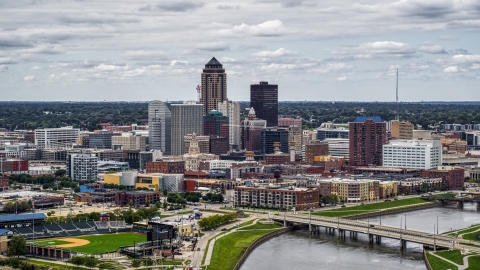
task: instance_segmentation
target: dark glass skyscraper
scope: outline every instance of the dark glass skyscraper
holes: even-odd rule
[[[274,84],[268,84],[268,82],[260,82],[259,84],[255,84],[251,85],[250,94],[250,106],[253,107],[256,113],[256,117],[267,121],[267,127],[274,127],[278,125],[278,85]]]

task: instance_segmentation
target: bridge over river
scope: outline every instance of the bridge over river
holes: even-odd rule
[[[283,222],[284,226],[291,225],[308,225],[310,233],[319,233],[321,228],[325,228],[326,231],[331,232],[336,232],[339,238],[346,238],[346,232],[349,232],[351,237],[356,237],[358,233],[363,233],[367,235],[370,243],[376,242],[380,243],[382,237],[385,237],[400,240],[400,248],[405,250],[407,241],[410,242],[431,246],[436,250],[437,247],[441,247],[451,249],[455,249],[455,238],[443,235],[434,234],[418,231],[383,225],[371,224],[369,222],[349,220],[340,218],[317,217],[317,216],[312,217],[311,215],[297,214],[293,215],[284,213],[283,217],[281,216],[273,216],[272,219],[281,222]]]
[[[439,201],[443,203],[452,202],[456,202],[458,208],[463,208],[463,204],[466,202],[472,203],[476,203],[477,205],[477,210],[480,210],[480,198],[478,197],[466,197],[446,198],[430,196],[427,196],[429,197],[422,197],[423,200],[430,201]]]

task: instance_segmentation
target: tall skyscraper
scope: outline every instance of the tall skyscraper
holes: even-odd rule
[[[184,136],[188,134],[203,134],[203,104],[197,104],[192,101],[188,101],[183,104],[171,104],[172,121],[171,154],[174,155],[182,155],[184,152]]]
[[[149,103],[148,110],[149,139],[149,150],[158,150],[162,151],[166,155],[171,155],[171,113],[166,104],[160,101],[156,100]]]
[[[349,123],[349,146],[350,152],[349,163],[353,166],[364,166],[373,165],[382,166],[383,162],[383,145],[386,141],[386,123],[378,116],[366,116],[362,117],[357,117],[354,121]]]
[[[267,120],[267,127],[273,127],[278,126],[278,85],[269,84],[263,81],[258,84],[251,85],[250,90],[250,106],[254,108],[257,118]]]
[[[254,108],[250,108],[248,116],[243,122],[242,133],[242,146],[244,150],[251,151],[262,151],[262,131],[266,129],[266,120],[261,119],[257,119]]]
[[[227,75],[221,63],[214,57],[206,64],[201,77],[201,94],[200,103],[204,105],[203,110],[203,115],[207,115],[208,112],[212,110],[218,110],[218,103],[227,100]]]
[[[241,110],[239,102],[234,102],[226,100],[218,104],[218,110],[225,116],[229,117],[229,140],[230,148],[238,150],[241,149],[241,128],[240,124],[241,120],[240,115],[240,110]]]

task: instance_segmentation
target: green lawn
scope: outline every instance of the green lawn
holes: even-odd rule
[[[436,252],[435,254],[442,257],[447,259],[460,265],[463,265],[463,257],[465,257],[465,255],[462,255],[460,250],[454,250],[452,251],[446,251]]]
[[[393,208],[404,207],[418,204],[422,204],[429,203],[424,200],[420,198],[407,198],[409,199],[395,200],[388,202],[383,202],[367,204],[355,206],[339,208],[323,211],[316,212],[312,212],[312,215],[324,216],[329,217],[339,217],[352,216],[358,214],[362,214],[376,212],[383,210],[387,210]]]
[[[458,268],[452,264],[447,262],[428,253],[426,255],[429,263],[433,270],[448,270],[446,269],[454,270],[458,270]]]
[[[249,246],[257,239],[275,230],[253,230],[249,231],[241,231],[232,233],[228,235],[224,236],[216,241],[214,247],[210,264],[208,267],[209,270],[229,270],[233,269],[236,264]]]
[[[134,241],[137,243],[146,242],[146,235],[142,234],[132,233],[120,233],[118,234],[112,234],[94,235],[71,237],[72,238],[76,238],[88,240],[90,243],[86,245],[82,246],[75,247],[69,248],[65,248],[78,252],[88,254],[92,254],[110,252],[114,252],[120,247],[124,246],[133,245]],[[62,238],[55,238],[51,239],[47,239],[40,242],[44,242],[44,245],[49,245],[54,246],[48,242],[53,242],[57,245],[56,241],[63,242],[67,242],[62,240]]]
[[[458,230],[458,235],[471,232],[475,231],[480,229],[480,225],[476,225],[465,229]],[[448,235],[453,236],[455,235],[455,232],[452,232],[448,233]]]
[[[480,239],[477,239],[476,236],[479,235],[480,235],[480,231],[476,231],[478,232],[474,232],[468,233],[463,235],[462,238],[466,240],[476,241],[480,241]]]
[[[56,267],[57,269],[74,270],[84,270],[88,268],[77,267],[73,266],[67,266],[64,264],[51,263],[49,262],[40,261],[32,259],[28,259],[27,262],[33,264],[38,265],[42,265]]]
[[[469,267],[465,269],[468,270],[479,270],[480,268],[480,256],[476,256],[468,258]]]
[[[245,230],[262,229],[276,229],[282,227],[278,223],[270,224],[262,224],[257,222],[256,224],[252,225],[246,227],[241,229],[241,230]]]
[[[443,198],[455,198],[456,196],[456,194],[454,193],[444,193],[440,194],[435,194],[430,197]]]

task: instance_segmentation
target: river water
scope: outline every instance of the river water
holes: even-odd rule
[[[403,253],[399,249],[399,240],[382,238],[382,243],[369,245],[366,235],[359,233],[357,240],[350,239],[348,231],[345,239],[339,239],[333,234],[328,234],[322,228],[320,235],[311,236],[307,231],[299,231],[289,232],[269,240],[257,247],[248,257],[242,266],[240,270],[275,269],[343,269],[347,270],[356,269],[360,270],[381,269],[426,269],[422,252],[422,245],[413,243],[407,243],[407,249]],[[476,223],[480,223],[480,212],[476,212],[476,204],[465,204],[463,209],[456,209],[454,205],[445,206],[406,213],[407,229],[410,229],[433,233],[438,215],[439,233],[467,227]],[[394,214],[381,217],[381,225],[386,225],[400,227],[400,221],[404,229],[405,214]],[[380,217],[361,219],[374,224],[380,224]]]

